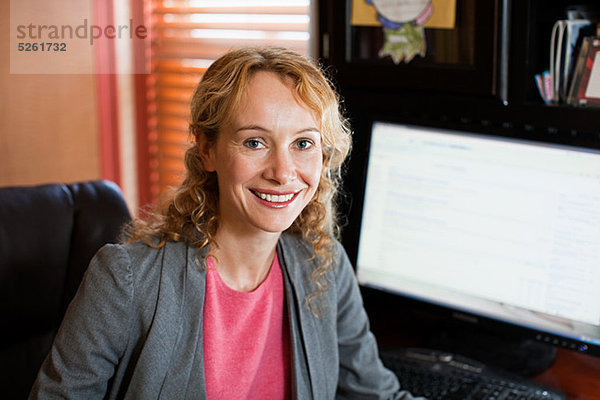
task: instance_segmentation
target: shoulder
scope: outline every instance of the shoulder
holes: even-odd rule
[[[146,243],[141,241],[119,244],[106,244],[98,251],[95,257],[108,261],[119,260],[125,258],[141,259],[151,257],[159,252],[162,249],[153,247]]]
[[[145,266],[151,265],[153,261],[159,259],[162,249],[154,248],[143,242],[135,242],[124,244],[106,244],[97,252],[92,261],[91,267],[99,263],[102,267],[112,269],[120,268],[121,269],[125,268],[131,273],[133,264],[137,270]]]
[[[134,284],[146,281],[153,281],[152,277],[157,277],[165,271],[170,272],[177,273],[176,269],[184,267],[187,263],[188,252],[186,243],[180,242],[168,242],[163,246],[159,248],[151,246],[144,242],[137,242],[122,244],[108,244],[102,247],[93,258],[89,269],[93,272],[112,275],[119,277]],[[174,266],[166,269],[162,267],[165,265]]]
[[[161,318],[168,319],[178,314],[181,309],[182,302],[187,290],[193,290],[197,294],[203,290],[204,275],[196,266],[194,258],[196,254],[185,242],[168,242],[160,248],[155,248],[143,242],[135,242],[126,244],[113,244],[104,246],[96,255],[89,268],[87,273],[92,279],[93,292],[101,291],[112,294],[109,300],[116,301],[123,301],[127,298],[130,303],[131,311],[138,316],[136,320],[147,328],[154,317],[155,310],[162,309]]]
[[[136,242],[120,244],[108,244],[104,246],[99,250],[98,255],[103,255],[107,257],[113,257],[117,258],[126,256],[137,262],[148,260],[151,261],[159,257],[162,257],[165,252],[172,253],[186,251],[188,245],[184,242],[174,242],[168,241],[161,247],[151,245],[142,241],[136,241]]]

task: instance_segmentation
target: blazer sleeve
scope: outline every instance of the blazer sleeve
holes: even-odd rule
[[[336,399],[385,399],[410,400],[414,399],[411,394],[400,389],[397,379],[393,373],[384,367],[379,357],[376,341],[374,336],[370,331],[368,318],[364,309],[360,293],[353,269],[343,248],[339,244],[338,249],[338,263],[336,275],[337,305],[337,327],[340,368],[337,394]]]
[[[120,245],[108,245],[99,250],[92,260],[77,292],[66,313],[50,351],[41,368],[30,394],[30,399],[96,399],[105,397],[108,389],[108,382],[114,376],[115,368],[127,344],[131,323],[133,296],[133,282],[130,259],[126,250]]]

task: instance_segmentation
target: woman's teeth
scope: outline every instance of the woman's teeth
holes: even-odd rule
[[[281,203],[289,201],[293,198],[294,194],[276,195],[255,192],[256,195],[262,199],[270,202]]]

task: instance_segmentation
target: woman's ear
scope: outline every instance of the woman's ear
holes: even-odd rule
[[[197,144],[200,156],[202,160],[204,169],[209,172],[213,172],[216,171],[214,153],[215,155],[214,147],[214,143],[209,141],[204,133],[201,133],[196,136],[197,138]]]

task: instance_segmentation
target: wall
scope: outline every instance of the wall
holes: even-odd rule
[[[10,1],[2,0],[0,4],[0,52],[3,56],[0,60],[0,186],[35,184],[53,182],[70,182],[101,178],[100,166],[95,77],[89,74],[83,75],[24,75],[10,74],[9,44],[10,14]],[[80,17],[81,8],[75,11]],[[69,13],[69,9],[65,9],[64,13]]]

